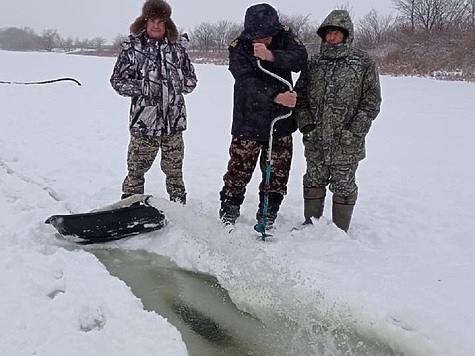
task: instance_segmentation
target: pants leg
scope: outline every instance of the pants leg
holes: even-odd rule
[[[358,192],[358,187],[356,183],[356,173],[358,166],[358,162],[353,164],[341,165],[334,165],[330,166],[330,171],[329,190],[333,193],[341,197],[350,197],[357,196]]]
[[[233,137],[229,150],[230,159],[229,159],[226,172],[223,177],[224,184],[221,192],[221,196],[236,198],[244,198],[246,188],[252,177],[261,149],[261,143],[249,140],[241,140]]]
[[[273,140],[273,144],[271,158],[271,171],[268,191],[272,193],[277,193],[283,196],[287,194],[287,187],[293,153],[293,144],[292,135],[281,137]],[[260,157],[260,167],[262,174],[262,180],[259,186],[259,192],[265,192],[266,164],[268,152],[268,146],[266,143]]]
[[[151,167],[158,153],[160,145],[160,138],[147,136],[141,137],[131,136],[128,148],[127,161],[128,173],[123,182],[122,187],[123,195],[144,194],[145,174]]]
[[[184,202],[184,198],[186,194],[185,184],[183,178],[184,143],[182,132],[176,134],[162,137],[162,144],[161,163],[160,161],[161,169],[166,177],[165,183],[167,192],[172,200]]]
[[[254,170],[261,150],[261,145],[259,142],[247,140],[241,140],[237,138],[233,138],[229,150],[230,159],[228,163],[227,170],[223,177],[224,184],[220,194],[220,198],[221,204],[219,212],[219,216],[222,221],[228,224],[234,224],[236,220],[240,215],[240,207],[243,202],[247,184],[250,182]]]
[[[336,165],[314,164],[311,162],[307,161],[307,170],[303,178],[303,183],[304,189],[309,188],[321,188],[329,185],[330,191],[342,197],[352,196],[358,192],[358,188],[356,182],[356,172],[358,165],[358,163],[343,165]]]

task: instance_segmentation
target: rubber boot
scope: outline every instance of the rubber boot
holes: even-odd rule
[[[223,222],[224,224],[229,225],[234,225],[237,219],[240,215],[240,207],[244,200],[244,197],[231,197],[224,194],[220,193],[221,206],[219,212],[219,217]]]
[[[343,197],[333,194],[332,215],[332,219],[335,225],[345,232],[347,232],[349,228],[352,216],[353,211],[357,196],[356,193],[348,197]]]
[[[259,204],[258,209],[256,213],[257,224],[261,224],[266,217],[266,229],[272,229],[275,221],[277,217],[280,206],[283,200],[283,195],[278,193],[272,192],[268,193],[268,202],[267,217],[264,216],[264,208],[265,192],[259,192]]]
[[[312,217],[319,219],[323,214],[325,199],[326,191],[326,187],[321,187],[313,188],[304,187],[304,216],[305,220],[303,225],[312,224]]]
[[[337,227],[338,227],[344,231],[347,232],[349,228],[354,207],[354,205],[349,205],[343,204],[333,203],[332,210],[332,215],[333,221]]]

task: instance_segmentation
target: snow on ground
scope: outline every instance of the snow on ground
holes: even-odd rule
[[[295,155],[288,193],[282,207],[274,238],[267,243],[256,242],[252,228],[257,202],[258,173],[249,186],[241,217],[232,234],[224,232],[217,221],[218,195],[227,161],[232,103],[232,78],[224,66],[196,65],[199,82],[197,90],[187,97],[190,127],[185,136],[186,146],[185,176],[190,204],[184,207],[165,202],[164,179],[157,163],[147,176],[147,193],[154,195],[171,221],[167,229],[110,244],[116,247],[134,249],[142,248],[171,257],[179,266],[216,275],[238,306],[265,319],[264,309],[288,314],[299,324],[314,326],[326,318],[353,325],[360,333],[382,339],[406,355],[472,355],[475,351],[474,267],[475,253],[475,225],[472,154],[475,144],[472,139],[475,85],[467,83],[434,81],[429,79],[382,77],[383,108],[368,137],[368,158],[362,162],[358,174],[360,194],[348,236],[331,224],[330,194],[323,218],[304,229],[292,229],[301,225],[303,207],[301,181],[305,167],[300,134],[295,134]],[[0,85],[0,216],[0,309],[1,355],[100,355],[184,355],[188,353],[178,331],[159,315],[144,311],[141,303],[123,282],[111,276],[87,248],[79,248],[56,237],[52,228],[43,222],[52,213],[84,212],[117,201],[126,166],[128,100],[115,94],[108,84],[114,59],[38,53],[16,53],[0,51],[2,81],[33,81],[68,76],[82,81],[82,87],[66,82],[47,85]]]

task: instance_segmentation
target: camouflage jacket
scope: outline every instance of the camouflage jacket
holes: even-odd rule
[[[297,105],[295,109],[296,119],[300,130],[308,124],[316,125],[316,129],[304,136],[304,143],[306,147],[306,156],[311,151],[312,159],[325,164],[347,164],[357,162],[365,158],[365,137],[380,110],[381,98],[379,77],[375,62],[364,52],[352,47],[353,37],[353,26],[347,12],[343,10],[335,10],[328,16],[320,27],[318,31],[327,26],[336,26],[348,30],[348,35],[343,44],[332,46],[323,41],[319,53],[311,58],[306,68],[301,74],[297,82],[295,89],[298,95]]]
[[[275,95],[288,91],[288,87],[280,81],[263,72],[258,68],[256,59],[254,55],[252,41],[241,36],[229,46],[229,69],[235,79],[234,90],[234,103],[233,112],[232,135],[244,139],[260,141],[265,141],[269,139],[271,122],[276,117],[288,113],[290,109],[273,102]],[[269,49],[275,54],[275,62],[260,61],[263,67],[292,83],[292,71],[297,72],[303,69],[308,57],[305,46],[297,39],[288,27],[283,27],[274,37]],[[288,118],[277,122],[274,128],[274,137],[280,137],[289,135],[298,129],[293,115]]]
[[[185,49],[181,44],[170,42],[166,39],[161,42],[148,38],[144,32],[136,37],[132,35],[123,43],[110,80],[111,85],[117,93],[124,96],[131,97],[131,102],[129,124],[131,134],[138,136],[159,136],[173,134],[185,130],[187,126],[185,101],[183,95],[192,92],[197,84],[197,80],[194,68]]]

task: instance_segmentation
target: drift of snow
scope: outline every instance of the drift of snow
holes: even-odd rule
[[[240,219],[231,234],[224,231],[217,219],[220,189],[228,157],[232,103],[232,79],[225,66],[196,65],[199,81],[197,90],[187,97],[189,128],[185,135],[186,155],[184,170],[189,202],[186,208],[166,201],[163,176],[158,161],[147,175],[146,191],[156,198],[152,201],[165,211],[170,222],[166,229],[110,244],[123,249],[143,249],[165,255],[184,268],[215,274],[238,306],[265,319],[268,312],[283,313],[310,330],[324,320],[350,325],[363,335],[382,340],[406,355],[473,355],[475,348],[474,276],[475,244],[475,193],[471,188],[475,169],[472,163],[475,102],[475,85],[468,83],[434,81],[429,79],[382,77],[383,107],[367,138],[368,158],[361,163],[357,179],[361,191],[348,236],[331,224],[331,197],[328,193],[324,217],[309,227],[301,228],[303,206],[301,182],[305,167],[300,133],[294,134],[294,160],[287,194],[282,206],[273,238],[262,244],[252,229],[257,202],[258,171],[248,188]],[[0,51],[4,71],[1,81],[35,81],[65,76],[79,79],[82,87],[66,82],[39,86],[1,85],[0,178],[0,284],[0,331],[3,336],[0,354],[11,355],[108,355],[184,355],[188,353],[178,331],[158,314],[144,311],[141,303],[123,282],[111,276],[90,251],[55,237],[54,229],[43,222],[51,214],[88,211],[117,201],[126,168],[128,101],[114,93],[108,82],[115,59],[39,53],[15,53]]]

